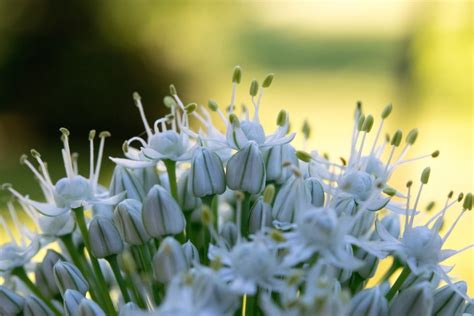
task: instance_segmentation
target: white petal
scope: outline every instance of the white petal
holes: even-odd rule
[[[135,169],[140,168],[144,168],[148,167],[153,166],[157,163],[153,161],[134,160],[121,158],[117,158],[109,157],[115,164],[125,167]]]

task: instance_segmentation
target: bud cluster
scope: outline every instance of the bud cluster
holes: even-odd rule
[[[35,149],[20,162],[32,171],[44,194],[40,202],[18,192],[10,185],[2,186],[17,200],[7,205],[11,225],[0,215],[0,223],[11,239],[0,247],[0,315],[281,315],[472,315],[474,309],[464,281],[453,282],[443,262],[473,245],[457,250],[446,249],[445,244],[462,217],[473,208],[472,194],[450,194],[440,209],[433,200],[424,206],[421,197],[432,179],[430,167],[425,168],[417,181],[408,181],[406,187],[396,188],[388,183],[399,166],[414,160],[437,158],[439,151],[420,157],[406,158],[419,136],[416,128],[405,134],[401,129],[383,137],[384,124],[394,108],[388,104],[379,116],[363,113],[362,104],[357,103],[348,156],[330,160],[328,155],[306,150],[312,135],[310,123],[306,120],[301,129],[305,150],[296,150],[291,143],[296,134],[290,132],[290,115],[284,109],[277,114],[275,131],[268,133],[261,124],[259,113],[264,94],[274,85],[274,74],[250,82],[247,99],[253,107],[236,108],[236,87],[244,82],[241,67],[235,67],[231,80],[232,92],[229,104],[223,108],[213,99],[205,105],[182,102],[174,85],[162,102],[170,113],[150,124],[145,115],[141,97],[136,92],[133,97],[145,130],[145,135],[130,138],[123,145],[124,157],[109,158],[116,164],[109,187],[98,184],[107,132],[89,132],[89,169],[84,176],[79,173],[76,153],[71,152],[69,130],[61,128],[62,154],[66,175],[54,183],[41,156]],[[36,226],[32,232],[18,220],[17,212],[24,212]],[[391,258],[392,266],[384,271],[379,261]],[[448,223],[446,214],[457,212],[455,221]],[[418,219],[427,211],[428,220],[421,224]],[[96,136],[99,140],[98,152],[94,143]]]

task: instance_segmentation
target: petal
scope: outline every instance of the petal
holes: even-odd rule
[[[24,199],[24,202],[34,207],[40,213],[46,216],[57,216],[65,213],[70,209],[66,208],[60,208],[48,203],[44,203],[35,201],[28,199]]]
[[[121,158],[117,158],[109,157],[115,164],[125,167],[135,169],[140,168],[144,168],[152,166],[153,166],[157,163],[154,161],[134,160]]]

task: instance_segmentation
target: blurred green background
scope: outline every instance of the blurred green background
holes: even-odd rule
[[[358,100],[363,101],[365,111],[377,114],[391,101],[396,109],[387,127],[389,132],[401,127],[406,132],[413,127],[419,127],[420,137],[411,156],[441,150],[438,160],[427,160],[401,167],[393,185],[402,186],[408,179],[416,179],[427,164],[433,168],[432,180],[424,196],[424,203],[434,200],[442,204],[448,191],[473,191],[473,8],[472,1],[372,1],[368,0],[298,1],[91,1],[17,0],[0,2],[0,183],[9,182],[23,192],[38,196],[38,188],[27,170],[18,164],[18,157],[32,148],[38,149],[48,161],[53,175],[59,177],[62,173],[60,162],[59,126],[71,129],[73,150],[87,154],[87,134],[89,129],[108,130],[113,134],[105,154],[118,154],[123,140],[144,131],[131,97],[133,91],[140,91],[150,119],[163,112],[162,99],[167,92],[169,83],[174,83],[185,102],[205,103],[211,97],[226,105],[230,96],[230,75],[234,64],[242,65],[244,85],[239,88],[240,101],[247,102],[248,83],[254,78],[262,80],[266,72],[275,72],[276,79],[263,101],[262,117],[267,128],[273,128],[276,113],[282,108],[289,109],[293,128],[298,129],[304,119],[309,119],[313,129],[310,145],[335,157],[348,155],[354,103]],[[469,294],[474,295],[474,252],[468,251],[450,261],[456,265],[453,274],[470,282]],[[467,214],[447,245],[457,249],[473,242],[474,215]],[[106,161],[103,182],[107,184],[112,164]],[[7,195],[1,194],[0,208],[4,208]],[[449,217],[451,222],[459,210],[453,209]]]

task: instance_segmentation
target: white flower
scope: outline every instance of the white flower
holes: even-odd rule
[[[216,260],[224,265],[217,273],[221,279],[228,282],[231,289],[241,294],[255,294],[258,287],[264,289],[271,291],[279,291],[283,289],[284,283],[282,277],[286,275],[289,270],[282,265],[280,258],[278,258],[275,250],[271,249],[265,244],[263,240],[257,239],[250,242],[242,242],[238,243],[230,250],[219,247],[211,246],[209,253],[211,260]]]
[[[376,242],[365,241],[357,239],[349,235],[349,233],[354,223],[354,219],[344,218],[338,219],[335,211],[331,208],[316,208],[312,207],[301,214],[297,220],[295,229],[284,234],[286,241],[279,246],[287,249],[288,253],[284,260],[286,264],[291,265],[308,260],[315,254],[337,267],[354,270],[361,266],[362,262],[356,258],[348,251],[348,247],[352,245],[356,245],[373,254],[379,257],[385,256]]]

